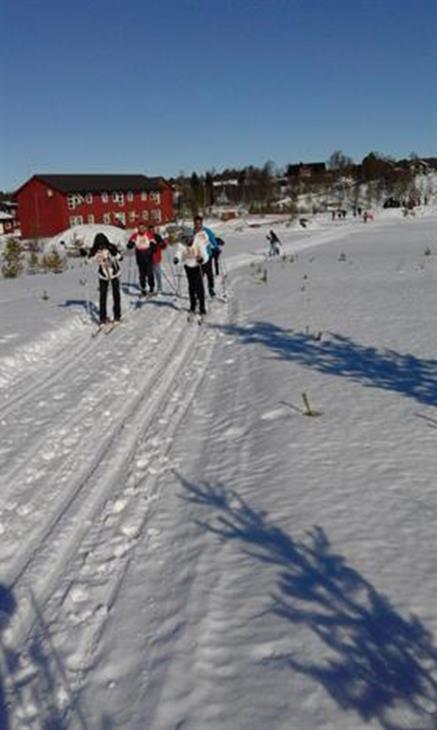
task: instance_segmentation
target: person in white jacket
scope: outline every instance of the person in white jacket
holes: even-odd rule
[[[206,314],[205,303],[205,294],[203,282],[202,265],[208,261],[207,245],[209,240],[205,231],[201,230],[184,242],[179,244],[174,259],[175,264],[183,263],[187,277],[190,302],[190,312],[195,313],[197,302],[199,306],[199,313],[202,315]]]

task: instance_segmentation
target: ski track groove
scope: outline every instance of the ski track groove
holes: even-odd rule
[[[74,687],[57,668],[58,689],[69,697],[66,713],[73,711],[78,720],[78,699],[83,677],[98,648],[108,613],[122,587],[138,536],[144,532],[150,510],[160,493],[161,477],[172,438],[204,377],[207,363],[213,354],[216,333],[208,327],[208,319],[201,328],[188,328],[180,311],[175,311],[165,330],[160,321],[158,329],[151,327],[152,339],[158,332],[161,338],[174,326],[174,334],[168,342],[156,346],[156,361],[142,387],[117,414],[117,418],[96,447],[98,453],[76,474],[71,468],[75,458],[75,444],[64,465],[53,474],[48,470],[49,483],[56,484],[63,470],[74,479],[74,488],[68,483],[69,495],[43,523],[43,528],[15,563],[8,578],[17,600],[18,609],[8,627],[6,640],[8,645],[26,647],[37,632],[47,634],[50,644],[52,637],[65,632],[65,620],[56,627],[58,612],[64,609],[71,589],[88,573],[101,576],[98,569],[107,566],[111,569],[96,586],[97,598],[90,617],[84,621],[83,642],[87,659],[84,670],[74,672]],[[31,716],[41,702],[41,679],[29,652],[24,649],[20,654],[20,666],[12,671],[6,668],[4,672],[6,693],[21,709],[19,722],[25,719],[27,728],[40,728],[40,713],[33,724]],[[150,472],[137,478],[139,490],[123,484],[123,478],[137,453],[143,453],[141,442],[146,441],[151,427],[155,426],[157,416],[159,427],[153,429],[154,447],[149,459]],[[38,399],[45,388],[52,390],[54,380],[66,379],[65,370],[59,374],[59,358],[36,386],[21,393],[6,406],[9,412],[31,396]],[[72,362],[70,353],[68,371],[79,369],[90,371],[95,364],[89,362],[101,341],[96,340],[76,349]],[[120,341],[127,333],[133,341],[141,325],[136,318],[110,336]],[[111,555],[117,540],[122,534],[125,538],[119,554]],[[217,313],[216,307],[210,309],[222,321],[226,316],[228,304]],[[52,627],[43,622],[41,607],[51,619]],[[147,402],[146,397],[153,381],[153,392]],[[21,469],[14,467],[16,483]],[[63,426],[73,424],[69,415]],[[137,359],[128,364],[133,370]],[[134,439],[130,432],[139,429]],[[113,348],[104,341],[105,349]],[[39,445],[47,435],[38,440]]]
[[[154,388],[160,392],[163,386],[167,387],[169,383],[169,371],[173,374],[171,358],[176,354],[176,362],[178,368],[181,354],[177,352],[186,333],[184,329],[179,329],[166,350],[163,359],[158,359],[156,369],[163,368],[161,373],[153,371],[135,398],[121,413],[98,446],[94,457],[74,479],[74,487],[70,483],[68,499],[45,522],[43,531],[30,543],[25,553],[20,555],[9,574],[4,575],[6,582],[17,592],[20,588],[19,584],[25,581],[30,585],[35,583],[35,566],[42,562],[41,573],[45,575],[46,589],[55,579],[62,568],[64,552],[73,552],[78,541],[78,532],[82,535],[82,529],[77,531],[76,522],[78,515],[83,522],[94,517],[107,494],[106,484],[108,479],[112,486],[119,478],[120,466],[116,470],[117,479],[112,474],[112,459],[109,460],[110,467],[105,467],[104,461],[106,456],[124,428],[125,420],[134,418],[139,411],[142,419],[152,407],[148,404],[143,405],[145,395],[150,387],[151,382],[155,380]],[[103,468],[105,478],[101,477],[96,486],[102,481],[104,487],[93,489],[94,484],[90,482],[98,470]],[[50,581],[47,576],[48,564],[56,559],[60,564],[57,571],[51,570],[52,576]],[[56,541],[65,542],[59,535],[63,530],[71,536],[61,550]],[[71,508],[80,500],[86,506],[71,514]],[[53,556],[53,545],[57,545],[56,554]],[[89,504],[94,492],[94,498],[91,509]],[[46,602],[37,595],[40,604]],[[187,345],[180,350],[185,354]],[[88,494],[87,485],[92,493]],[[80,514],[85,509],[85,515]],[[160,407],[158,402],[155,407]],[[116,457],[118,452],[116,446]]]
[[[63,403],[51,405],[55,412],[50,418],[50,431],[42,433],[40,437],[32,440],[32,447],[26,454],[25,462],[29,463],[38,453],[41,448],[50,438],[53,433],[53,438],[60,432],[67,429],[71,432],[73,428],[89,415],[91,407],[83,403],[80,411],[77,407],[77,403],[70,402],[68,406],[69,413],[64,417],[64,413],[66,409]],[[9,490],[3,493],[3,497],[7,499],[16,486],[12,483],[23,468],[23,464],[18,463],[2,476],[3,480],[10,485]],[[129,360],[129,366],[132,371],[144,358],[144,352],[139,347],[133,360]],[[107,381],[101,380],[96,386],[97,392],[93,392],[93,399],[101,395],[107,393]],[[92,430],[87,432],[87,438],[94,438],[94,431],[100,431],[100,425],[96,424]],[[84,368],[85,378],[85,385],[89,385],[91,370]],[[104,361],[106,354],[105,348],[100,348],[98,359]],[[161,335],[164,337],[173,324],[174,318],[172,318]],[[99,363],[93,362],[93,371],[97,369]],[[67,459],[74,458],[74,454],[67,455]],[[99,403],[103,404],[103,399],[99,399]],[[62,461],[65,468],[66,459]],[[73,366],[77,369],[77,361]],[[87,398],[87,392],[83,398]],[[36,430],[40,430],[37,425]],[[37,394],[40,395],[41,389]],[[58,472],[63,470],[59,468]]]
[[[24,389],[24,391],[15,396],[11,399],[5,399],[0,404],[0,417],[4,417],[19,404],[25,403],[27,398],[32,399],[42,391],[48,385],[53,385],[59,380],[64,378],[66,373],[76,368],[81,357],[87,354],[94,349],[97,343],[93,341],[89,342],[87,337],[85,344],[81,335],[80,340],[73,353],[69,348],[67,356],[62,354],[50,363],[50,368],[45,373],[43,377]],[[22,384],[21,380],[16,385],[11,386],[18,389]],[[25,376],[26,383],[29,383],[30,377]]]
[[[126,472],[126,463],[131,462],[140,442],[154,421],[155,415],[174,409],[179,409],[180,415],[173,423],[171,434],[175,431],[204,375],[204,370],[196,367],[196,377],[192,378],[183,400],[176,398],[169,386],[182,369],[185,376],[191,375],[190,364],[198,355],[198,349],[205,349],[206,342],[198,328],[187,328],[182,323],[163,357],[158,358],[156,369],[161,369],[160,373],[153,371],[140,393],[107,436],[97,456],[80,477],[71,497],[45,526],[43,533],[38,536],[39,546],[34,545],[15,567],[12,585],[20,601],[21,607],[10,627],[15,641],[22,641],[30,634],[34,619],[31,602],[27,601],[25,596],[32,590],[39,605],[46,605],[51,595],[56,591],[60,576],[64,575],[71,556],[93,531],[88,524],[99,511],[102,505],[113,497],[121,475]],[[122,433],[129,414],[139,425],[143,424],[133,442],[129,435],[125,436],[126,443],[106,465],[102,463],[111,446]],[[153,403],[143,403],[145,394],[152,379],[156,379]],[[159,480],[159,468],[156,475],[149,475],[147,493],[153,497],[153,485]],[[84,508],[69,514],[80,496]],[[136,525],[136,532],[141,531],[147,518],[148,507],[140,523]],[[211,344],[207,348],[207,358],[211,356],[215,335],[210,333]],[[115,586],[110,593],[118,590],[119,577],[110,582]],[[167,438],[164,454],[158,455],[161,460],[170,446]],[[159,431],[169,433],[165,422]],[[98,521],[99,529],[105,531],[105,524]],[[86,495],[86,488],[90,482],[91,495]],[[85,556],[92,553],[92,547],[85,549]],[[122,510],[119,518],[125,520],[126,512]],[[40,576],[44,576],[41,587],[37,585]],[[113,461],[119,462],[114,475]],[[91,539],[90,544],[95,546],[95,539]],[[81,527],[77,529],[78,517]]]

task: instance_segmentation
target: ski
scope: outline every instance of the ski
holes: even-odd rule
[[[192,323],[197,322],[198,325],[201,325],[204,321],[205,315],[189,312],[187,316],[187,321],[188,323]]]
[[[118,321],[116,322],[109,322],[99,325],[93,332],[91,336],[93,338],[99,335],[99,334],[103,334],[107,335],[111,333],[115,327],[116,327],[121,323]]]

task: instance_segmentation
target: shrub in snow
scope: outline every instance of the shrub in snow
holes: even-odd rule
[[[424,253],[425,256],[427,256],[431,255],[431,249],[428,247],[426,247]]]
[[[27,266],[27,270],[29,274],[37,274],[40,268],[40,263],[38,255],[36,251],[31,250],[28,257]]]
[[[14,238],[9,238],[6,244],[2,257],[2,268],[1,266],[2,273],[5,278],[16,278],[23,272],[23,263],[24,255],[20,241]]]
[[[46,253],[43,258],[43,265],[46,271],[50,271],[54,273],[62,273],[67,267],[67,263],[66,258],[61,256],[57,250],[54,247],[50,252]]]

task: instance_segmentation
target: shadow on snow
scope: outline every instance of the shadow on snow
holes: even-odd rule
[[[402,354],[392,350],[383,350],[362,345],[349,338],[330,332],[329,339],[318,341],[306,334],[284,329],[271,323],[259,321],[251,324],[251,329],[235,325],[228,325],[223,328],[226,333],[238,337],[243,344],[264,346],[270,350],[279,358],[300,364],[327,374],[347,377],[366,386],[395,391],[429,405],[437,405],[437,360],[421,359],[411,354]]]
[[[50,634],[50,630],[32,591],[29,596],[34,616],[34,627],[24,652],[18,651],[4,641],[3,634],[17,608],[15,598],[10,590],[0,583],[0,730],[8,730],[20,726],[16,723],[22,721],[24,726],[34,727],[36,721],[41,730],[67,730],[73,716],[76,721],[76,726],[82,730],[92,730],[79,701],[78,692],[74,690],[69,681],[61,655],[54,645]],[[111,718],[104,712],[98,726],[99,730],[110,730],[113,726]]]
[[[413,723],[407,727],[424,730],[435,717],[437,695],[436,686],[437,653],[430,634],[416,617],[403,618],[385,597],[339,555],[335,554],[324,530],[316,525],[303,540],[295,540],[268,519],[267,514],[253,508],[233,491],[221,486],[191,484],[178,476],[187,492],[184,499],[213,511],[213,517],[197,523],[221,539],[239,541],[246,552],[258,565],[274,566],[278,572],[269,610],[292,626],[310,632],[319,645],[317,661],[304,661],[293,654],[286,654],[267,661],[307,676],[321,685],[341,709],[355,712],[365,721],[377,720],[384,730],[402,730],[394,718],[402,707]]]

